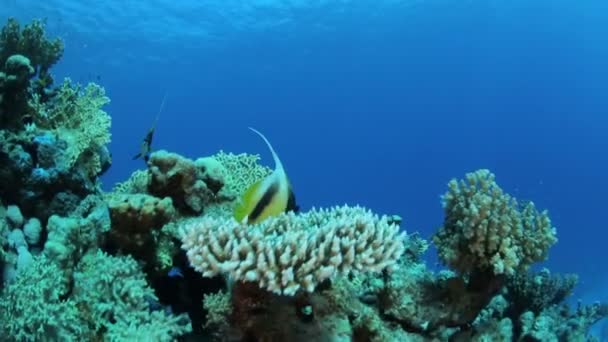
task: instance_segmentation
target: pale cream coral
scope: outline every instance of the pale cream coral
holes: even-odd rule
[[[546,211],[538,212],[531,201],[522,208],[514,198],[504,193],[494,180],[495,176],[488,170],[483,169],[466,175],[466,180],[453,180],[449,182],[449,191],[443,196],[446,219],[443,226],[433,238],[442,261],[459,272],[491,270],[495,274],[512,274],[517,271],[524,270],[531,264],[545,259],[549,248],[557,241],[555,228],[553,227]]]
[[[400,231],[398,225],[389,223],[386,216],[381,217],[364,208],[343,206],[325,210],[313,210],[304,214],[288,213],[273,217],[255,225],[238,224],[235,220],[209,217],[190,222],[181,227],[182,248],[186,250],[190,262],[195,269],[208,278],[222,273],[229,275],[233,280],[255,282],[262,288],[278,294],[293,295],[299,290],[312,292],[318,284],[337,275],[355,272],[376,272],[392,269],[403,252],[406,234]]]

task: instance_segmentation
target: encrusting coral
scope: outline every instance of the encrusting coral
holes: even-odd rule
[[[170,197],[178,208],[195,213],[201,213],[208,204],[221,200],[219,192],[223,188],[225,171],[222,165],[213,158],[200,158],[194,161],[173,153],[162,150],[151,154],[148,163],[150,178],[148,189],[151,194],[161,197]]]
[[[260,287],[279,294],[292,295],[301,289],[310,293],[324,280],[333,278],[338,275],[354,272],[378,272],[392,269],[404,249],[403,243],[406,238],[405,233],[400,233],[397,225],[389,224],[386,217],[380,217],[361,207],[345,207],[326,210],[314,210],[304,214],[295,214],[291,212],[268,219],[259,224],[250,226],[230,219],[206,218],[189,223],[182,228],[182,239],[184,248],[193,267],[207,277],[223,274],[229,275],[235,281],[256,282]]]
[[[112,224],[112,229],[110,233],[110,238],[125,252],[136,254],[141,254],[150,249],[154,237],[153,233],[160,230],[163,226],[172,220],[176,214],[172,202],[171,198],[167,197],[160,199],[149,195],[141,194],[125,194],[121,195],[115,195],[110,198],[108,202]]]

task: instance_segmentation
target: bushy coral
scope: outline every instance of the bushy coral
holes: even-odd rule
[[[519,327],[521,332],[520,339],[523,341],[590,341],[587,335],[590,327],[600,320],[608,317],[608,305],[596,303],[591,305],[585,306],[580,305],[573,313],[567,306],[559,305],[555,305],[548,308],[537,314],[530,311],[523,313],[516,322]]]
[[[9,18],[7,23],[0,32],[0,65],[4,64],[7,59],[12,55],[19,54],[27,56],[30,60],[38,75],[42,79],[48,76],[49,68],[59,61],[63,54],[64,46],[62,40],[58,38],[50,40],[45,37],[45,23],[40,20],[34,20],[22,28],[15,18]]]
[[[205,325],[206,328],[223,331],[227,331],[229,324],[229,318],[232,313],[232,302],[230,294],[221,290],[220,292],[207,294],[204,296],[203,303],[204,308],[207,313],[207,317]]]
[[[44,257],[39,257],[32,264],[27,272],[21,272],[12,283],[5,288],[0,300],[0,336],[7,341],[41,341],[45,340],[64,341],[73,341],[86,340],[89,332],[85,323],[82,319],[75,302],[66,298],[68,289],[64,280],[62,270],[54,263],[50,262]]]
[[[529,310],[538,315],[544,309],[563,302],[572,292],[578,281],[578,276],[571,274],[566,275],[552,274],[548,269],[544,269],[537,273],[528,273],[518,274],[510,278],[506,284],[507,290],[507,295],[512,309],[515,314],[519,314]]]
[[[450,267],[462,273],[491,270],[495,274],[506,274],[511,275],[518,271],[526,270],[532,263],[544,260],[550,247],[557,241],[555,228],[553,227],[546,211],[538,212],[531,201],[522,207],[514,198],[505,193],[494,181],[495,177],[489,170],[479,170],[466,175],[466,180],[453,180],[449,182],[449,190],[443,197],[445,216],[444,224],[435,235],[433,239],[438,248],[440,259]]]
[[[87,251],[98,246],[103,234],[109,231],[111,225],[109,211],[106,203],[96,196],[88,196],[70,216],[66,217],[53,215],[49,218],[46,229],[48,235],[43,250],[43,254],[47,257],[49,261],[57,263],[63,269],[69,271],[73,270],[76,263]]]
[[[258,162],[260,158],[259,155],[255,155],[243,153],[239,154],[228,153],[221,151],[213,156],[224,168],[226,171],[226,192],[236,197],[238,197],[251,185],[269,175],[272,170],[265,166],[261,166]]]
[[[14,18],[10,18],[0,32],[0,127],[4,126],[13,129],[23,126],[28,120],[23,120],[32,115],[32,109],[28,106],[28,102],[34,93],[45,98],[49,91],[48,87],[54,83],[48,69],[59,60],[63,53],[63,42],[59,39],[50,40],[45,37],[43,21],[35,20],[22,28]],[[30,87],[30,80],[37,76],[34,87]]]
[[[361,207],[348,207],[344,206],[327,210],[317,210],[297,215],[292,212],[271,218],[252,226],[239,223],[232,219],[206,218],[186,224],[182,230],[182,239],[184,248],[193,267],[207,277],[225,273],[236,281],[253,282],[258,283],[260,287],[272,292],[288,295],[293,295],[299,290],[311,292],[324,280],[333,278],[340,274],[363,272],[378,272],[392,268],[404,250],[405,233],[400,233],[399,226],[387,223],[387,216],[380,217]]]
[[[107,332],[107,339],[115,341],[121,340],[117,337],[125,337],[122,340],[151,340],[141,338],[148,337],[155,341],[164,341],[171,340],[191,330],[189,319],[184,315],[174,316],[162,310],[151,310],[151,304],[158,300],[152,289],[148,286],[143,272],[135,260],[129,257],[112,257],[98,250],[87,254],[77,266],[74,273],[74,286],[71,297],[82,306],[81,315],[97,335]]]
[[[157,300],[153,290],[148,286],[143,273],[135,261],[128,257],[112,257],[98,250],[88,252],[75,267],[70,283],[64,282],[65,270],[44,256],[37,257],[30,270],[19,274],[15,281],[8,286],[0,299],[0,331],[3,341],[66,341],[107,340],[111,341],[140,340],[169,341],[192,330],[188,318],[183,315],[173,315],[162,310],[151,310],[151,303]],[[137,339],[147,337],[153,339]]]
[[[111,117],[101,109],[111,101],[105,94],[104,88],[94,83],[90,83],[82,90],[79,85],[73,85],[70,79],[65,79],[55,95],[42,104],[39,97],[35,97],[30,103],[37,113],[33,121],[39,128],[48,129],[60,140],[65,141],[67,148],[57,163],[63,164],[68,170],[78,163],[82,170],[90,177],[96,176],[107,168],[110,161],[105,147],[110,141],[110,135]]]

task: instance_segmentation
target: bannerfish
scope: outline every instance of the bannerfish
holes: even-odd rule
[[[274,171],[267,177],[258,181],[249,187],[244,193],[239,204],[235,209],[234,216],[237,222],[252,224],[258,223],[269,217],[278,215],[284,212],[289,211],[297,212],[298,208],[292,188],[282,164],[272,146],[265,136],[255,129],[250,127],[249,129],[256,133],[263,139],[270,151],[273,157],[275,165]]]

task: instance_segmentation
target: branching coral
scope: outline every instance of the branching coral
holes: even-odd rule
[[[317,210],[297,215],[291,212],[277,217],[272,217],[256,225],[250,226],[238,223],[234,219],[206,218],[189,223],[182,228],[182,247],[186,250],[190,262],[195,269],[207,277],[228,273],[233,280],[258,283],[260,287],[272,292],[293,296],[300,289],[311,293],[317,285],[340,274],[363,272],[377,272],[387,269],[391,269],[404,250],[405,233],[399,233],[399,226],[387,223],[387,217],[380,217],[361,207],[344,207],[327,210]]]
[[[55,96],[45,103],[41,103],[38,97],[34,97],[30,104],[37,112],[34,122],[38,127],[51,130],[60,139],[66,142],[68,147],[63,158],[63,163],[68,170],[78,162],[89,177],[94,177],[102,171],[109,160],[103,160],[107,157],[104,150],[112,137],[110,133],[111,117],[101,108],[110,102],[109,98],[105,95],[105,89],[94,83],[89,83],[82,91],[79,85],[74,86],[70,79],[65,79]]]
[[[3,65],[10,55],[20,54],[29,58],[33,66],[41,79],[48,77],[48,70],[53,65],[62,57],[64,48],[63,43],[59,38],[52,40],[46,39],[44,30],[45,26],[44,21],[35,20],[22,28],[15,18],[9,18],[7,23],[0,33],[0,65]]]
[[[64,298],[68,290],[64,281],[62,270],[56,264],[49,262],[45,257],[38,257],[30,266],[27,272],[20,272],[16,279],[5,289],[0,301],[0,336],[8,341],[36,341],[49,340],[64,341],[87,340],[89,336],[86,324],[82,319],[75,302]]]
[[[14,18],[10,18],[0,32],[0,124],[14,128],[24,124],[23,119],[31,114],[31,109],[28,105],[28,100],[34,95],[46,97],[48,88],[53,82],[48,69],[60,59],[63,53],[63,44],[60,39],[50,40],[45,37],[43,21],[36,20],[22,28]],[[30,79],[38,76],[32,87],[30,87]]]
[[[591,326],[599,321],[608,317],[608,304],[595,303],[595,304],[585,306],[579,305],[577,309],[572,313],[566,305],[555,305],[548,308],[537,314],[530,311],[523,313],[518,319],[517,323],[521,332],[520,340],[525,341],[593,341],[588,338],[588,332]]]
[[[74,288],[71,296],[83,309],[81,314],[91,326],[92,330],[98,334],[107,332],[107,340],[120,340],[116,336],[121,336],[127,338],[121,340],[149,340],[161,341],[170,340],[191,330],[188,318],[184,315],[174,316],[161,310],[151,311],[150,304],[158,299],[152,289],[148,286],[143,272],[135,260],[129,257],[112,257],[100,251],[88,253],[78,265],[74,273]],[[151,339],[143,339],[144,336],[155,337]]]
[[[563,276],[558,274],[551,274],[548,269],[544,269],[537,273],[530,273],[518,274],[508,279],[506,286],[508,290],[507,297],[511,305],[511,309],[514,315],[518,315],[526,311],[531,311],[537,314],[546,308],[563,302],[566,297],[570,295],[577,283],[578,277],[573,274],[568,274]]]
[[[97,246],[104,233],[110,230],[110,218],[107,206],[101,199],[95,196],[88,196],[72,214],[68,217],[62,217],[57,215],[53,215],[49,218],[47,226],[48,237],[44,245],[43,253],[47,256],[49,260],[58,264],[63,269],[70,271],[74,268],[75,263],[79,260],[86,251]]]
[[[88,252],[75,267],[72,280],[68,283],[64,282],[65,271],[43,255],[36,258],[29,271],[20,273],[14,282],[8,286],[0,299],[0,333],[3,341],[95,341],[100,340],[117,341],[132,340],[169,341],[192,330],[186,315],[173,315],[162,310],[151,310],[151,303],[157,300],[153,291],[147,284],[144,274],[139,266],[131,257],[112,257],[98,250]]]
[[[494,180],[494,176],[489,170],[480,170],[466,175],[466,180],[453,180],[449,182],[449,191],[443,196],[445,215],[444,224],[433,238],[438,250],[440,259],[449,266],[462,273],[469,273],[475,271],[491,271],[495,274],[505,274],[510,275],[526,269],[531,264],[545,259],[549,249],[556,241],[556,231],[553,227],[546,211],[538,212],[531,201],[522,208],[514,198],[504,193]]]
[[[253,155],[244,153],[240,154],[226,153],[221,151],[213,156],[226,170],[226,193],[239,197],[249,186],[270,174],[272,170],[267,167],[261,166],[258,162],[260,158],[259,155]]]

